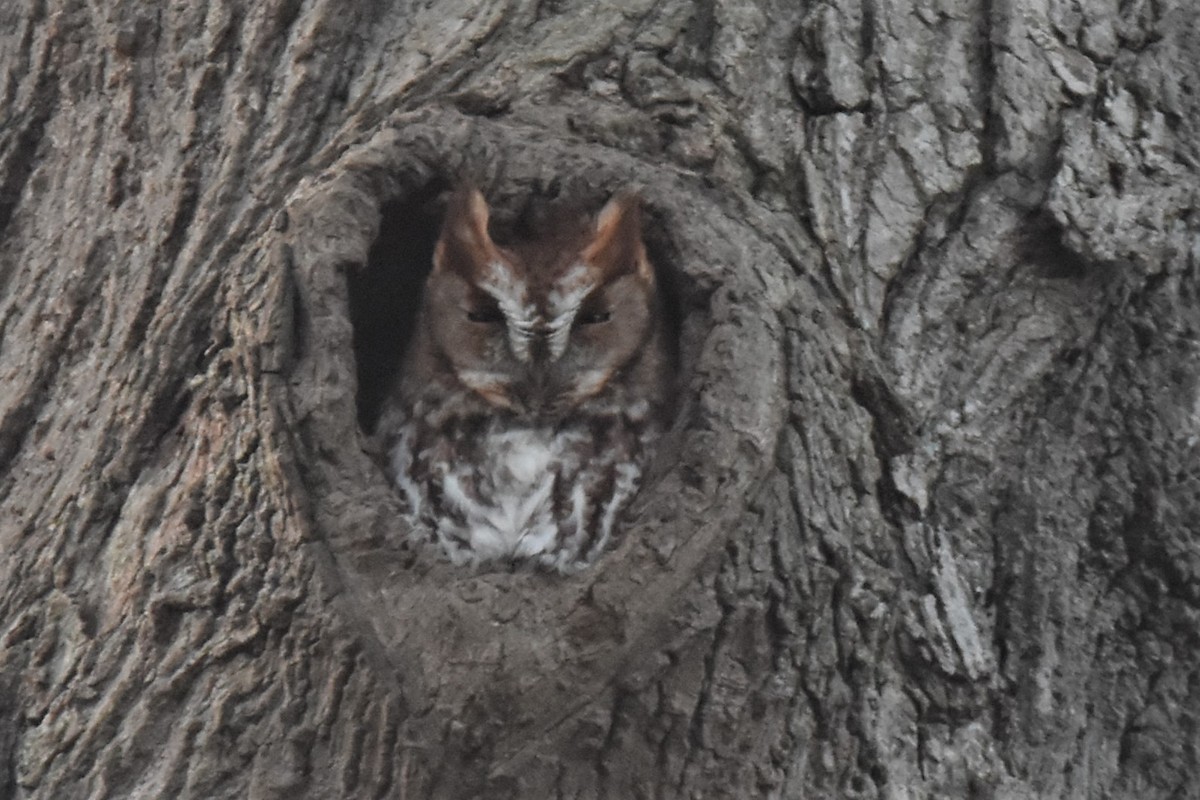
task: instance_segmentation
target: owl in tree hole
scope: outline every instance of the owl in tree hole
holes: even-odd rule
[[[616,195],[595,218],[583,218],[536,241],[498,246],[488,233],[488,206],[479,191],[464,187],[451,196],[400,377],[382,421],[391,472],[415,516],[456,564],[531,563],[569,573],[589,564],[604,550],[621,512],[638,487],[651,446],[662,428],[673,372],[657,279],[642,239],[638,200],[631,194]]]

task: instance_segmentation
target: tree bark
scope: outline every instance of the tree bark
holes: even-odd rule
[[[310,2],[19,2],[0,6],[0,798],[1200,798],[1200,131],[1200,9],[1183,0],[831,0]],[[482,186],[503,229],[565,204],[596,208],[616,189],[636,186],[646,202],[650,251],[669,279],[685,379],[678,418],[612,552],[580,576],[457,570],[408,537],[400,500],[370,449],[372,419],[397,362],[438,221],[437,193],[462,178]]]

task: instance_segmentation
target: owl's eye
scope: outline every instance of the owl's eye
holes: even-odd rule
[[[611,318],[611,312],[605,310],[598,309],[582,312],[578,315],[577,320],[578,324],[585,325],[593,325],[608,322]]]
[[[467,316],[469,321],[481,324],[499,324],[505,321],[504,316],[498,306],[481,306],[468,311]]]

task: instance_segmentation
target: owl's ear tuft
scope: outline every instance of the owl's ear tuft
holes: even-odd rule
[[[491,263],[499,259],[499,253],[488,232],[489,213],[487,203],[479,190],[470,185],[464,185],[454,191],[449,200],[445,217],[434,254],[434,271],[449,269],[468,277],[480,274]]]
[[[647,280],[653,280],[653,273],[642,238],[640,200],[637,195],[630,192],[622,192],[613,197],[597,215],[594,232],[591,240],[583,250],[582,257],[585,262],[597,269],[609,280],[634,272]]]

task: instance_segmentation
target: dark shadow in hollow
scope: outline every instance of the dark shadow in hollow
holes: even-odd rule
[[[707,307],[707,297],[702,297],[690,280],[675,267],[677,257],[669,241],[655,221],[647,215],[643,238],[650,261],[654,265],[660,301],[659,312],[664,315],[667,334],[666,340],[674,382],[670,390],[673,398],[668,405],[668,421],[673,420],[681,410],[680,403],[681,391],[687,384],[693,364],[692,349],[684,339],[684,324],[686,315],[692,311],[701,311]]]
[[[413,331],[421,301],[422,287],[430,270],[443,211],[435,201],[442,185],[431,185],[415,195],[389,202],[382,207],[379,236],[371,247],[366,265],[348,275],[350,313],[353,326],[353,346],[358,375],[357,414],[360,427],[369,434],[373,431],[384,402],[398,375],[404,350]]]

